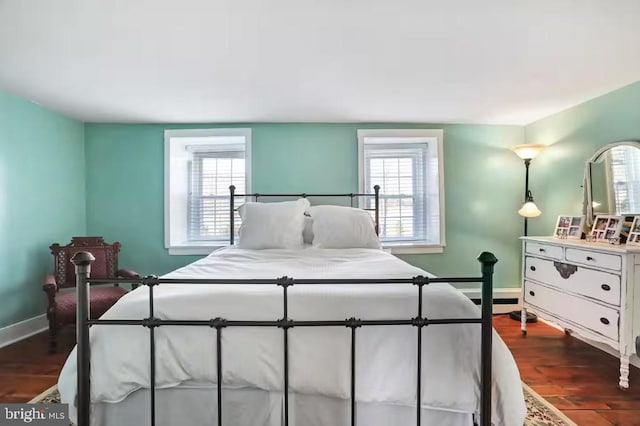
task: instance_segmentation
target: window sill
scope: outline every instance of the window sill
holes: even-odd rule
[[[220,248],[229,246],[229,244],[221,243],[216,243],[215,245],[211,245],[207,244],[199,245],[196,244],[192,245],[183,245],[177,246],[167,247],[168,253],[170,255],[208,255],[214,251]]]
[[[387,251],[394,255],[413,254],[429,254],[444,253],[444,245],[422,245],[418,244],[414,245],[393,245],[391,244],[387,245],[383,244],[383,250]]]

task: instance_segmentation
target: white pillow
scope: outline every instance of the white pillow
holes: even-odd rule
[[[238,247],[248,249],[293,248],[297,248],[303,245],[304,212],[311,205],[307,199],[299,199],[295,201],[265,203],[247,202],[238,208],[242,222],[239,232]]]
[[[375,232],[374,222],[370,215],[364,210],[355,208],[338,206],[324,205],[310,207],[307,211],[313,220],[312,231],[313,229],[313,246],[321,248],[373,248],[377,249],[381,248],[379,239]]]

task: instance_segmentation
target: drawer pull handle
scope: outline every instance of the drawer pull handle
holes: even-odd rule
[[[605,325],[609,325],[610,321],[606,318],[602,317],[600,319],[601,323],[603,323]]]
[[[592,258],[594,257],[588,256],[586,258],[587,261],[593,261],[596,259]]]
[[[602,283],[601,288],[606,291],[610,291],[611,289],[611,287],[607,284],[603,284]]]
[[[530,266],[530,270],[532,271],[536,271],[536,267],[534,266]]]
[[[555,268],[563,279],[568,279],[571,275],[577,271],[577,266],[560,262],[554,262],[554,266]]]
[[[539,248],[539,252],[543,253],[547,251],[543,248]]]
[[[535,296],[535,292],[533,291],[529,291],[529,293],[531,296]]]

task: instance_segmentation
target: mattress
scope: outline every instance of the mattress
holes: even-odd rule
[[[312,247],[300,250],[246,250],[235,248],[223,249],[165,276],[169,278],[277,278],[285,275],[296,278],[404,278],[429,274],[381,250],[363,249],[319,249]],[[476,324],[430,326],[423,329],[422,408],[431,410],[473,414],[479,412],[480,326]],[[362,327],[357,331],[356,398],[359,404],[382,404],[416,409],[416,330],[412,327]],[[349,317],[365,319],[405,319],[416,315],[417,288],[409,284],[377,285],[351,284],[347,285],[295,285],[289,289],[289,317],[298,320],[342,320]],[[273,320],[283,317],[282,289],[274,285],[163,285],[154,288],[155,316],[164,319],[208,319],[220,317],[232,320]],[[93,326],[91,330],[92,366],[91,391],[92,404],[119,403],[137,391],[149,388],[149,331],[141,326]],[[295,328],[289,331],[290,389],[293,393],[348,401],[350,394],[350,334],[348,328]],[[224,328],[222,333],[223,387],[226,392],[242,389],[254,389],[277,395],[282,393],[283,362],[282,331],[275,328]],[[178,388],[186,383],[207,386],[216,383],[215,330],[205,327],[164,326],[156,329],[156,386],[160,389]],[[526,414],[518,369],[504,342],[494,333],[493,358],[493,423],[497,425],[521,425]],[[431,283],[423,291],[424,314],[429,318],[457,318],[480,317],[479,309],[459,291],[447,284]],[[140,319],[148,317],[148,288],[140,287],[126,295],[104,315],[104,319]],[[76,358],[74,350],[62,370],[58,385],[64,402],[74,402],[76,393]]]

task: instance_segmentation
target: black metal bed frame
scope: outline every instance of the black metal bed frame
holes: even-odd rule
[[[129,279],[90,279],[91,265],[95,258],[88,252],[77,252],[70,261],[74,264],[77,280],[77,402],[78,426],[90,426],[90,354],[89,331],[92,325],[110,325],[143,326],[149,328],[150,350],[150,426],[156,425],[155,407],[156,379],[155,327],[164,326],[200,326],[216,329],[217,408],[217,426],[222,426],[222,329],[230,327],[276,327],[283,330],[283,345],[284,359],[283,372],[284,426],[289,426],[289,329],[296,327],[347,327],[351,330],[350,379],[350,396],[351,426],[356,426],[356,329],[360,327],[379,326],[412,326],[417,328],[416,410],[417,426],[421,426],[422,342],[422,330],[425,326],[448,324],[481,324],[481,368],[480,389],[481,393],[480,416],[474,420],[481,426],[491,426],[491,420],[493,270],[497,260],[491,252],[484,252],[478,257],[482,275],[478,277],[448,277],[431,278],[423,276],[393,279],[296,279],[285,276],[274,279],[168,279],[150,275],[143,278]],[[282,288],[283,302],[283,318],[267,321],[232,320],[219,317],[207,320],[165,320],[154,317],[154,287],[163,284],[199,285],[275,285]],[[373,285],[396,284],[410,284],[417,287],[417,316],[405,319],[362,319],[353,317],[342,320],[296,320],[288,317],[288,288],[294,285],[319,285],[366,284]],[[88,298],[91,285],[110,284],[114,283],[141,284],[149,288],[149,317],[137,320],[125,319],[90,319]],[[481,318],[446,318],[430,319],[425,316],[423,310],[423,287],[432,283],[482,283]],[[375,188],[375,194],[250,194],[236,195],[231,187],[231,225],[233,230],[234,197],[287,196],[325,196],[329,197],[348,196],[352,199],[357,196],[375,196],[376,231],[379,223],[379,188]],[[230,240],[233,244],[233,232]]]

